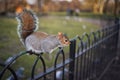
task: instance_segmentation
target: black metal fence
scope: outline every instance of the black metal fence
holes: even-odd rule
[[[46,68],[46,65],[43,55],[36,55],[37,57],[35,61],[31,70],[31,74],[30,78],[27,79],[32,80],[100,80],[104,73],[110,65],[114,60],[117,55],[116,52],[117,52],[117,48],[119,31],[119,20],[114,21],[117,22],[112,26],[110,26],[103,29],[99,30],[95,32],[91,32],[90,34],[83,34],[82,37],[76,36],[73,40],[72,38],[71,42],[68,55],[70,56],[67,58],[65,58],[65,53],[63,49],[59,48],[58,54],[57,52],[56,55],[53,67],[49,68]],[[10,79],[8,80],[19,80],[18,74],[11,68],[11,66],[16,59],[29,52],[28,51],[24,51],[17,55],[12,57],[11,58],[7,64],[3,63],[0,63],[0,66],[2,66],[2,70],[0,72],[0,80],[2,80],[3,75],[5,75],[5,71],[8,70],[10,71],[12,75]],[[42,72],[37,75],[35,75],[35,71],[38,61],[41,61],[43,68],[43,72]],[[62,56],[62,62],[59,64],[57,64],[59,56]]]

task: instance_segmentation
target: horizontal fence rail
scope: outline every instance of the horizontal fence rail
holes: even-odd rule
[[[42,54],[40,55],[36,55],[36,60],[35,60],[31,70],[31,74],[28,80],[100,80],[101,78],[104,74],[103,74],[113,61],[117,54],[116,55],[118,41],[119,29],[119,20],[117,20],[113,26],[110,26],[102,29],[95,32],[91,32],[90,34],[83,34],[82,37],[78,36],[74,37],[76,38],[71,39],[71,45],[70,43],[69,53],[67,53],[69,57],[67,58],[65,57],[65,53],[66,54],[62,48],[59,48],[59,50],[56,54],[54,63],[53,67],[49,68],[46,67],[45,59],[44,58]],[[12,74],[10,79],[7,80],[19,80],[18,74],[12,69],[11,65],[20,57],[21,57],[27,53],[31,53],[28,51],[22,51],[24,52],[20,52],[19,54],[12,57],[11,56],[11,60],[7,63],[0,62],[0,67],[1,65],[2,69],[0,72],[0,80],[2,80],[3,75],[5,75],[5,72],[8,70]],[[41,64],[43,72],[40,73],[36,75],[35,74],[36,65],[38,64],[38,60]],[[59,64],[57,63],[60,56],[62,57],[61,59],[61,63]]]

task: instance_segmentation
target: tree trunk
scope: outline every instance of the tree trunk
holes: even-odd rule
[[[114,16],[117,16],[117,11],[118,3],[117,5],[118,1],[119,0],[113,0],[115,1],[114,6]]]
[[[104,11],[104,0],[103,0],[99,2],[99,13],[102,14],[104,13],[103,9]]]
[[[103,11],[103,13],[107,13],[107,9],[109,0],[106,0],[104,4]]]

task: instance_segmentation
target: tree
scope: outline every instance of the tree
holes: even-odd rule
[[[117,11],[119,0],[114,0],[114,15],[117,16]]]
[[[107,11],[108,4],[109,0],[106,0],[104,3],[104,7],[103,12],[106,13]]]

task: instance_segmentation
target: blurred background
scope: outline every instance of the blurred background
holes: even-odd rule
[[[47,33],[50,34],[57,34],[58,32],[62,32],[67,34],[67,36],[71,39],[75,37],[76,35],[80,35],[80,36],[84,33],[89,33],[95,31],[104,27],[110,26],[114,24],[114,21],[115,17],[120,17],[120,0],[0,0],[0,62],[4,62],[8,60],[7,59],[14,55],[19,53],[20,52],[25,50],[25,48],[20,41],[20,40],[17,33],[17,29],[18,23],[16,19],[16,10],[19,10],[23,8],[27,8],[31,9],[35,12],[38,17],[39,25],[38,31],[42,31]],[[16,63],[11,67],[16,70],[20,67],[24,67],[24,73],[25,75],[23,80],[26,80],[30,75],[30,70],[36,57],[37,56],[31,55],[33,56],[24,55],[16,61],[18,63]],[[46,65],[47,67],[51,67],[54,63],[54,58],[56,55],[54,54],[59,50],[57,50],[53,52],[55,53],[50,54],[51,55],[45,54],[43,56],[46,60]],[[39,63],[38,67],[37,65],[36,73],[40,73],[42,68],[41,63]],[[66,54],[65,53],[66,58],[68,57],[69,47],[67,47],[64,49]],[[9,74],[4,77],[5,79],[9,77],[11,75],[8,73],[6,74]],[[59,62],[61,62],[61,58],[60,57]],[[1,66],[0,69],[2,69]]]
[[[72,11],[76,11],[76,9],[80,11],[81,12],[91,12],[97,14],[112,14],[116,15],[120,13],[120,1],[118,0],[14,0],[16,1],[10,0],[0,0],[0,14],[3,15],[9,15],[13,13],[15,13],[15,11],[16,9],[22,7],[20,8],[27,7],[33,9],[35,11],[40,14],[49,14],[49,12],[64,12],[69,9],[74,10]]]

